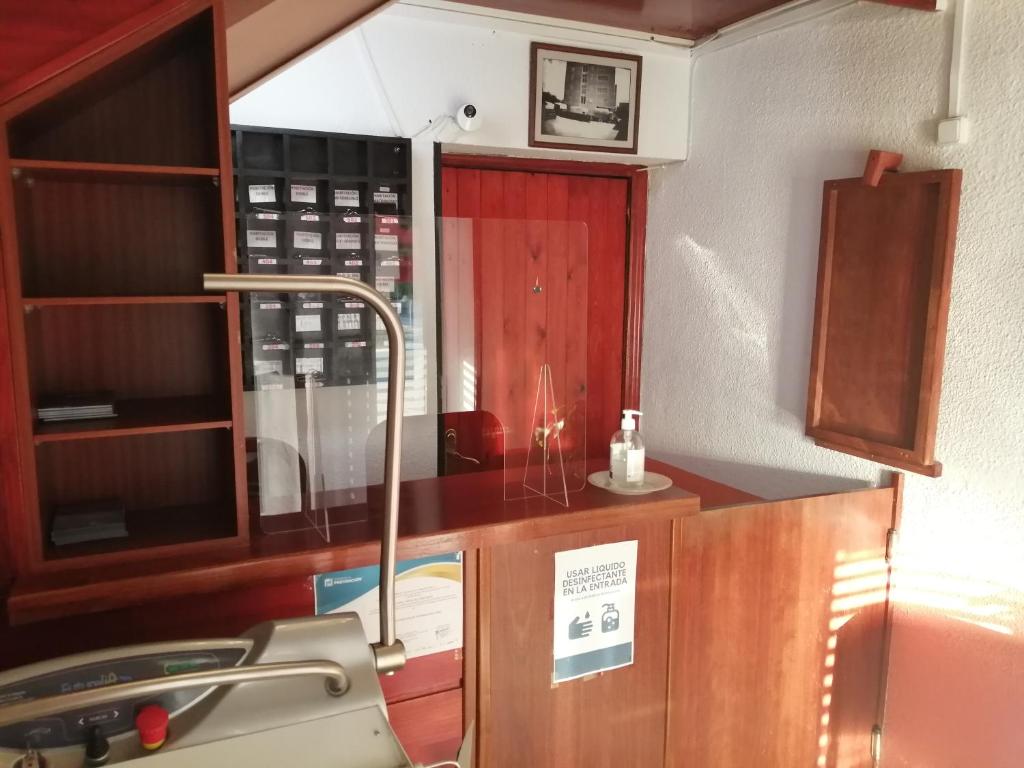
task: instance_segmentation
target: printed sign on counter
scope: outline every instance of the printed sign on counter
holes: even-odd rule
[[[637,549],[638,542],[633,540],[555,553],[553,670],[552,681],[558,683],[609,670],[631,665],[634,658],[634,633]]]
[[[396,634],[404,642],[408,659],[463,648],[463,571],[462,552],[450,554],[401,561],[397,564],[396,593]],[[350,570],[314,575],[315,610],[317,615],[355,611],[359,616],[369,643],[379,641],[379,565]]]

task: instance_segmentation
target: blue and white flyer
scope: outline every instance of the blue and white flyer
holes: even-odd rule
[[[397,563],[396,592],[396,633],[404,643],[408,659],[463,648],[463,560],[460,552],[403,561]],[[369,643],[379,641],[379,565],[314,575],[315,610],[317,615],[332,613],[355,612],[360,616]]]
[[[555,571],[553,625],[554,652],[552,682],[558,683],[630,665],[634,659],[634,628],[637,552],[638,541],[632,540],[555,553]]]

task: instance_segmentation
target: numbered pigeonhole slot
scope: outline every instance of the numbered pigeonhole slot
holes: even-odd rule
[[[331,153],[332,157],[331,174],[346,176],[367,176],[367,144],[365,140],[357,139],[333,138],[331,142]]]
[[[403,141],[396,142],[382,141],[377,141],[372,143],[373,163],[373,175],[378,178],[407,178],[409,166],[408,144]]]
[[[368,185],[364,182],[335,179],[331,185],[331,210],[336,213],[347,214],[365,214],[369,212],[370,206],[370,199],[368,191]]]
[[[289,339],[291,334],[291,306],[286,294],[266,293],[253,293],[250,298],[248,309],[249,324],[248,331],[253,338],[266,338]]]
[[[336,215],[332,216],[332,235],[331,244],[336,254],[364,254],[368,252],[370,244],[370,217],[361,215]]]
[[[332,235],[331,239],[334,274],[351,278],[369,284],[372,277],[372,253],[369,247],[369,230],[368,217],[360,216],[334,216],[332,220]]]
[[[329,336],[331,310],[330,303],[326,295],[318,293],[300,293],[294,295],[292,301],[292,326],[293,338],[297,341],[324,341],[329,340]]]
[[[329,351],[330,345],[322,339],[321,340],[297,341],[295,345],[295,381],[297,387],[302,388],[313,382],[322,384],[327,383],[329,376],[328,366],[330,355]]]
[[[348,338],[337,340],[332,349],[331,374],[331,380],[333,384],[343,386],[368,384],[371,378],[372,343],[367,338]]]
[[[250,347],[252,354],[252,364],[251,375],[246,382],[246,388],[261,391],[281,390],[292,387],[292,375],[293,367],[291,343],[287,336],[282,338],[272,334],[252,336]]]
[[[284,171],[284,139],[280,133],[270,132],[256,132],[247,130],[242,132],[237,132],[236,145],[237,165],[246,170]]]
[[[254,213],[245,217],[243,224],[244,234],[242,240],[247,261],[248,271],[255,274],[283,274],[287,272],[286,251],[284,247],[285,223],[282,215],[277,213]]]
[[[335,302],[334,330],[336,339],[347,340],[367,338],[371,323],[372,312],[363,301],[342,296]]]
[[[327,241],[330,228],[328,216],[320,214],[310,214],[289,214],[286,229],[289,259],[289,273],[300,275],[324,275],[331,274],[331,254],[327,246]]]
[[[268,211],[283,211],[285,198],[285,181],[283,177],[248,175],[239,176],[240,197],[244,210],[248,212],[261,210]]]
[[[398,216],[406,214],[408,210],[408,188],[405,183],[378,182],[371,185],[371,206],[372,212],[379,215]]]
[[[329,171],[328,164],[328,138],[323,136],[289,134],[285,136],[288,143],[289,170],[296,172],[327,175]]]

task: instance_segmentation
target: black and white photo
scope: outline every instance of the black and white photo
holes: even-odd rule
[[[641,69],[641,57],[613,53],[533,43],[531,47],[531,82],[530,145],[596,151],[636,153]]]

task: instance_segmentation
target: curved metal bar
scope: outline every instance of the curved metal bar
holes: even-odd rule
[[[240,274],[204,274],[204,289],[209,291],[338,293],[355,296],[370,305],[383,321],[389,341],[389,366],[384,479],[385,503],[380,562],[380,643],[373,645],[378,672],[391,672],[401,668],[405,662],[404,645],[396,638],[395,617],[395,577],[399,511],[399,482],[405,379],[405,353],[404,334],[399,317],[385,297],[365,283],[339,276],[295,276]]]
[[[70,711],[119,702],[127,699],[154,696],[167,692],[191,688],[214,687],[249,682],[259,682],[307,676],[324,677],[328,694],[340,697],[350,688],[350,681],[344,668],[339,663],[323,660],[316,661],[272,663],[186,673],[117,684],[11,704],[0,707],[0,727],[43,718]]]

